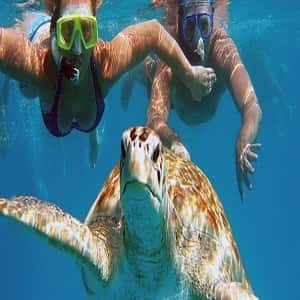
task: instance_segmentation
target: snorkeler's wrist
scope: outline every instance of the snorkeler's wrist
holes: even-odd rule
[[[247,144],[251,143],[252,142],[248,140],[242,132],[240,132],[236,142],[236,151],[237,155],[240,155],[244,148]]]
[[[195,76],[195,72],[192,66],[189,64],[183,72],[178,72],[179,77],[182,82],[187,86],[193,81]]]

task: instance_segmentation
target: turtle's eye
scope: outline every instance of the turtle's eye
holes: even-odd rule
[[[121,159],[124,160],[126,155],[125,148],[123,141],[121,141]]]
[[[153,162],[156,163],[159,156],[160,150],[160,148],[158,144],[154,151],[151,158],[152,158]]]

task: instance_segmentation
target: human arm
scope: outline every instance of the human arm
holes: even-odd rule
[[[49,60],[50,52],[46,48],[42,48],[34,45],[27,39],[24,36],[13,29],[7,28],[0,28],[0,71],[10,76],[14,79],[36,86],[42,82],[47,80],[46,78],[45,69]]]
[[[109,43],[99,42],[94,51],[94,55],[99,66],[101,66],[101,74],[102,78],[109,80],[115,79],[146,57],[149,52],[155,51],[162,60],[166,62],[179,79],[188,87],[195,98],[200,98],[203,94],[203,87],[202,83],[203,79],[203,67],[199,66],[191,66],[178,44],[162,26],[159,22],[155,20],[149,21],[130,26],[121,32]]]
[[[158,59],[157,67],[152,86],[150,101],[147,116],[147,125],[156,131],[156,132],[160,137],[164,145],[170,148],[175,153],[183,158],[190,159],[190,156],[187,150],[181,142],[178,136],[168,125],[168,117],[171,106],[170,92],[171,90],[172,73],[171,69],[165,63]]]
[[[212,38],[210,59],[216,67],[223,75],[225,80],[228,84],[236,104],[242,116],[242,124],[238,136],[236,144],[236,153],[237,171],[238,185],[241,196],[243,199],[243,191],[242,182],[244,182],[250,190],[252,186],[247,173],[254,173],[254,169],[249,160],[256,160],[258,155],[254,152],[260,147],[260,144],[253,144],[256,138],[262,114],[256,95],[247,71],[241,59],[237,49],[233,41],[223,28],[218,28]]]

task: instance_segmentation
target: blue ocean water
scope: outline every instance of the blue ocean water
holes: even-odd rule
[[[300,162],[299,122],[296,117],[300,112],[298,89],[300,41],[300,5],[296,1],[287,3],[267,0],[262,2],[241,0],[232,2],[230,6],[231,20],[228,28],[239,49],[251,77],[263,111],[263,118],[258,138],[262,145],[253,178],[253,191],[247,192],[244,204],[240,201],[235,176],[234,146],[241,119],[228,92],[224,94],[217,113],[210,122],[191,128],[183,124],[175,114],[171,114],[170,123],[182,137],[194,160],[206,173],[214,185],[224,206],[233,230],[246,270],[256,294],[262,299],[300,299],[298,290],[300,274],[298,256],[300,252],[299,223],[298,213],[300,208],[298,191]],[[0,160],[0,196],[10,196],[22,194],[30,194],[55,203],[82,221],[96,196],[106,176],[119,157],[119,142],[122,131],[130,126],[144,124],[147,108],[147,93],[137,82],[127,112],[123,111],[120,104],[121,78],[106,98],[107,107],[103,121],[100,126],[101,136],[100,150],[96,168],[91,170],[88,160],[88,136],[75,132],[62,139],[53,138],[47,132],[42,121],[37,101],[27,102],[23,100],[14,81],[10,81],[7,118],[9,141],[4,156]],[[0,281],[0,299],[86,299],[79,271],[72,258],[53,248],[18,225],[0,218],[0,254],[1,258]],[[100,35],[108,40],[126,25],[155,16],[147,7],[148,0],[119,1],[107,0],[99,13]],[[10,26],[17,14],[12,1],[0,0],[0,26]],[[5,79],[1,74],[0,79],[0,91]]]

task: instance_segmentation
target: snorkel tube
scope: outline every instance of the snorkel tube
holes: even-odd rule
[[[78,83],[80,76],[80,71],[78,68],[74,67],[72,63],[65,57],[60,54],[57,44],[56,39],[56,35],[54,31],[51,35],[51,49],[52,55],[57,66],[65,78],[75,83],[75,84]]]

